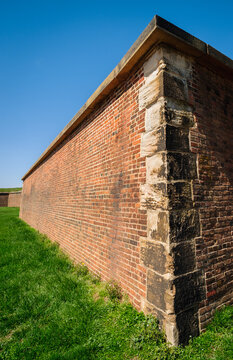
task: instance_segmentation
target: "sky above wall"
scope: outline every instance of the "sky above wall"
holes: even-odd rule
[[[110,1],[36,0],[0,0],[0,149],[0,188],[21,186],[21,178],[74,115],[117,64],[154,16],[157,14],[211,45],[233,59],[233,1],[201,1],[197,0],[181,1],[148,1],[126,0]]]

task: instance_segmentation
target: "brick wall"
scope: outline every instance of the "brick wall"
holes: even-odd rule
[[[146,292],[145,269],[139,262],[139,237],[146,234],[146,218],[145,211],[140,209],[140,184],[145,182],[145,159],[140,156],[140,139],[145,126],[144,111],[140,111],[138,105],[138,92],[144,81],[142,69],[138,69],[114,91],[96,111],[89,117],[24,181],[23,190],[23,200],[20,215],[26,222],[43,233],[47,234],[50,239],[58,242],[65,251],[77,262],[84,262],[91,270],[100,275],[105,280],[115,278],[128,293],[134,305],[139,309]]]
[[[23,220],[61,245],[62,249],[76,262],[83,262],[95,273],[101,275],[103,280],[116,279],[128,294],[131,301],[136,308],[156,315],[165,330],[168,340],[173,344],[184,343],[204,329],[206,324],[211,318],[215,309],[223,305],[232,303],[232,278],[233,192],[232,153],[233,83],[225,67],[205,54],[207,45],[172,26],[176,36],[172,41],[170,36],[167,41],[173,43],[163,44],[170,26],[165,22],[165,32],[161,43],[149,41],[150,48],[140,52],[140,60],[127,71],[127,76],[112,79],[115,85],[107,92],[105,83],[102,87],[105,99],[93,107],[89,104],[90,112],[76,128],[72,122],[60,135],[61,142],[49,150],[24,177],[23,193],[20,215]],[[177,37],[182,36],[193,45],[192,52],[187,45],[177,42]],[[64,135],[70,125],[73,132]],[[161,36],[161,20],[158,35]]]
[[[13,192],[9,193],[0,193],[0,207],[20,207],[21,199],[21,192]]]
[[[192,152],[197,154],[198,179],[194,181],[193,192],[194,199],[200,215],[201,236],[196,239],[196,251],[197,267],[203,270],[205,278],[205,298],[200,307],[200,325],[202,330],[209,321],[215,311],[220,305],[233,303],[233,196],[233,149],[232,145],[233,131],[233,84],[226,75],[221,75],[216,71],[208,69],[202,65],[194,64],[193,69],[193,77],[190,86],[190,96],[194,109],[196,127],[192,129],[190,139]]]
[[[15,192],[17,193],[11,192],[13,193],[9,193],[8,202],[8,207],[20,207],[21,201],[21,194],[23,193],[19,192]]]
[[[7,207],[8,205],[8,193],[0,193],[0,207]]]

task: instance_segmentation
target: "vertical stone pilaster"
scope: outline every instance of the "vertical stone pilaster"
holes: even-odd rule
[[[157,316],[166,332],[168,341],[174,345],[187,342],[190,336],[198,335],[198,304],[203,296],[202,275],[196,270],[195,249],[195,239],[199,234],[199,215],[192,198],[192,181],[197,177],[196,156],[190,152],[189,143],[189,129],[194,125],[192,109],[188,102],[188,82],[191,76],[192,65],[191,61],[171,48],[160,46],[144,65],[145,83],[139,94],[139,106],[146,109],[145,122],[145,131],[141,139],[141,156],[146,156],[146,183],[141,186],[141,207],[147,210],[147,238],[141,239],[141,261],[147,268],[147,298],[144,305],[144,311],[151,311]]]

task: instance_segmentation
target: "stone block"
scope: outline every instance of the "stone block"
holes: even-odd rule
[[[158,69],[159,63],[163,57],[163,52],[162,48],[157,48],[156,50],[149,58],[144,64],[143,68],[144,70],[144,76],[147,77],[148,77],[154,72]]]
[[[170,241],[174,243],[176,243],[189,240],[199,236],[200,232],[199,215],[198,211],[195,209],[187,209],[185,210],[181,209],[183,210],[174,211],[170,211],[169,215],[170,235]]]
[[[167,313],[178,313],[187,310],[197,304],[204,299],[204,294],[203,279],[200,272],[196,271],[173,279],[168,277],[165,275],[161,275],[149,269],[148,271],[147,288],[147,300],[163,311]]]
[[[204,290],[203,286],[204,282],[200,271],[197,271],[178,277],[173,280],[173,284],[175,288],[175,292],[174,307],[175,313],[178,313],[187,309],[195,304],[198,304],[204,297]]]
[[[173,98],[177,100],[186,102],[188,100],[187,91],[187,87],[186,83],[182,79],[175,76],[169,74],[169,73],[165,71],[163,72],[162,83],[163,81],[162,87],[162,91],[160,91],[164,97],[168,97]]]
[[[189,150],[189,133],[187,128],[178,128],[173,126],[167,125],[166,128],[166,149],[169,151],[179,151],[188,152]]]
[[[165,312],[167,311],[168,304],[167,297],[171,297],[172,295],[172,281],[163,276],[160,275],[149,269],[148,271],[147,286],[147,300],[161,310]],[[172,307],[172,300],[170,303]]]
[[[173,269],[174,275],[179,275],[194,271],[196,262],[195,255],[195,249],[194,242],[188,241],[190,242],[179,244],[173,247],[172,246],[171,254],[173,261]]]
[[[167,179],[170,180],[189,180],[193,179],[197,177],[196,164],[196,158],[195,154],[190,154],[172,153],[168,153],[167,156]]]
[[[192,66],[193,62],[192,59],[180,52],[175,50],[175,49],[165,45],[166,44],[162,44],[161,46],[161,50],[163,58],[169,69],[170,68],[171,68],[173,73],[177,73],[180,76],[185,78],[189,78],[191,74],[192,70]]]
[[[166,183],[162,183],[154,184],[147,184],[141,185],[140,189],[141,195],[141,207],[145,209],[151,209],[156,210],[160,208],[161,209],[167,209],[168,205],[167,188],[167,187]]]
[[[165,181],[166,179],[166,154],[162,152],[161,152],[149,157],[146,158],[146,179],[147,183],[152,184],[156,183],[159,181]]]
[[[169,256],[163,244],[150,241],[146,240],[147,241],[141,242],[141,249],[140,247],[141,255],[141,259],[144,265],[149,268],[161,274],[165,274],[166,273],[166,269],[167,257]]]
[[[190,208],[193,205],[191,197],[191,184],[187,182],[184,182],[180,181],[182,182],[168,183],[167,186],[167,193],[169,204],[169,209],[175,210],[176,209]]]
[[[167,98],[165,102],[163,114],[163,121],[167,123],[168,124],[180,127],[192,127],[194,124],[193,110],[191,106],[186,103],[181,102],[174,99],[168,98]]]
[[[159,98],[157,102],[153,104],[149,107],[147,108],[145,116],[145,128],[146,132],[153,130],[157,127],[161,125],[162,117],[162,113],[164,106],[164,100],[163,98]]]
[[[148,236],[150,239],[159,241],[164,242],[168,242],[169,236],[169,215],[167,211],[156,210],[152,210],[148,209],[147,214],[147,222]]]
[[[151,74],[146,80],[145,83],[140,90],[139,95],[139,109],[147,108],[157,101],[161,97],[168,97],[177,100],[187,102],[188,98],[187,97],[187,92],[186,83],[181,79],[170,74],[163,70],[158,73]]]
[[[180,313],[176,316],[176,323],[179,336],[178,344],[179,343],[185,345],[189,343],[190,337],[195,337],[199,335],[198,311],[198,310],[197,306]]]
[[[161,151],[166,149],[165,132],[165,131],[164,127],[160,127],[158,128],[153,130],[149,132],[143,133],[141,139],[141,157],[146,156],[151,156],[155,154],[156,152]]]
[[[171,265],[171,257],[166,250],[165,246],[163,244],[151,241],[146,240],[141,242],[141,249],[140,247],[141,255],[141,259],[143,263],[146,267],[150,268],[161,274],[164,274],[169,271],[169,265]]]
[[[190,209],[193,205],[191,197],[191,184],[187,182],[179,182],[171,183],[161,182],[154,184],[150,184],[146,183],[140,187],[141,195],[141,202],[142,208],[158,210],[156,209],[162,209],[166,210],[168,209],[172,210],[176,210],[185,208]]]
[[[162,73],[158,73],[160,74],[153,74],[149,76],[146,80],[144,85],[142,87],[139,92],[139,109],[147,108],[157,101],[163,94],[163,77]]]
[[[174,279],[173,280],[160,275],[151,270],[148,270],[148,283],[147,300],[157,308],[162,315],[161,320],[166,330],[167,335],[172,330],[168,340],[172,343],[176,345],[179,343],[187,343],[190,335],[193,336],[198,336],[198,318],[197,311],[198,303],[204,298],[203,281],[200,272],[196,272]],[[179,334],[179,338],[177,338],[177,334]],[[170,330],[168,331],[167,326]]]

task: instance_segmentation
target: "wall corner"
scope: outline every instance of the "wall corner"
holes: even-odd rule
[[[139,93],[139,105],[141,109],[146,109],[145,122],[145,131],[142,135],[141,142],[141,156],[146,156],[146,183],[141,186],[141,207],[147,211],[147,238],[141,239],[141,261],[147,269],[147,296],[144,306],[144,311],[153,313],[157,316],[165,331],[169,342],[174,345],[187,343],[191,336],[197,336],[199,332],[198,317],[198,305],[203,298],[203,275],[196,269],[195,246],[195,238],[199,236],[199,212],[193,200],[192,189],[192,182],[197,178],[196,155],[190,152],[189,137],[189,132],[194,123],[192,107],[189,102],[188,93],[188,85],[192,75],[192,59],[188,58],[171,48],[161,45],[144,64],[144,70],[145,82]]]

